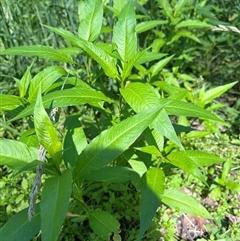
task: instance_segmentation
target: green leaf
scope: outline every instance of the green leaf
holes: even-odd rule
[[[50,119],[43,106],[41,95],[41,91],[40,90],[38,96],[34,109],[34,123],[36,134],[38,138],[40,144],[47,150],[50,155],[54,160],[58,160],[59,158],[59,154],[61,154],[62,146],[62,145],[59,139],[56,131]]]
[[[45,59],[49,59],[49,60],[62,62],[69,63],[75,63],[70,56],[60,52],[61,51],[56,50],[51,47],[45,46],[21,46],[19,47],[13,47],[0,52],[0,55],[12,55],[31,56],[36,56]]]
[[[170,162],[172,164],[189,173],[193,175],[206,184],[206,182],[204,176],[200,171],[197,164],[189,157],[185,151],[177,151],[175,152],[171,152],[167,157],[167,158]]]
[[[141,198],[142,196],[140,207],[140,228],[139,235],[137,240],[141,240],[145,232],[148,228],[152,220],[156,213],[156,211],[160,204],[161,195],[163,194],[164,190],[164,181],[165,177],[164,173],[161,169],[157,168],[150,168],[143,177],[143,181],[144,183],[143,187],[141,191]]]
[[[175,26],[176,29],[184,27],[188,27],[201,28],[209,28],[213,25],[197,20],[186,20],[181,22]]]
[[[132,168],[137,174],[138,172],[138,174],[141,178],[146,171],[147,173],[147,168],[145,164],[143,163],[145,162],[133,160],[129,160],[128,162]]]
[[[171,56],[165,58],[161,60],[152,66],[154,67],[151,68],[152,72],[152,77],[158,74],[171,60],[174,56],[175,55],[171,55]]]
[[[39,90],[40,89],[41,89],[41,93],[45,92],[53,83],[61,77],[67,74],[67,73],[62,67],[58,66],[51,66],[49,67],[48,67],[34,76],[35,77],[31,80],[31,84],[30,84],[28,101],[31,103],[36,100]]]
[[[201,98],[201,103],[202,101],[205,105],[206,104],[210,102],[217,97],[218,97],[230,89],[237,83],[239,82],[237,81],[230,83],[225,85],[216,87],[211,89],[207,91],[203,94],[203,98]]]
[[[104,131],[99,135],[91,141],[91,142],[83,151],[80,155],[75,170],[75,179],[91,171],[99,169],[103,167],[112,161],[116,158],[127,149],[154,120],[158,115],[162,107],[157,108],[152,108],[148,110],[142,112],[119,123]]]
[[[32,62],[31,66],[27,67],[27,69],[24,74],[19,83],[18,84],[20,96],[21,98],[25,97],[25,96],[27,93],[28,88],[32,78],[31,75],[30,70],[33,64]],[[0,102],[1,104],[1,100]]]
[[[157,156],[158,157],[162,156],[161,155],[161,152],[158,150],[156,146],[150,145],[152,146],[147,146],[136,148],[135,149],[143,152],[146,153]]]
[[[170,189],[166,189],[162,197],[162,202],[167,205],[171,208],[175,208],[177,210],[181,212],[190,214],[208,219],[212,219],[212,217],[206,209],[197,201],[188,195],[176,190]]]
[[[37,235],[40,230],[41,221],[40,216],[40,211],[39,204],[36,204],[35,209],[35,214],[31,221],[32,222],[29,222],[28,217],[28,208],[25,209],[17,213],[8,220],[0,230],[0,237],[1,241],[15,241],[20,239],[22,241],[28,241],[33,239],[35,235]]]
[[[39,165],[43,165],[47,163],[45,162],[41,162],[43,161],[34,160],[36,161],[33,161],[27,164],[16,173],[14,174],[14,178],[15,177],[22,173],[23,172],[33,170],[35,171],[37,166]]]
[[[137,51],[137,38],[135,30],[136,26],[136,20],[134,8],[132,3],[131,1],[125,5],[121,12],[119,16],[119,18],[113,30],[113,37],[112,42],[116,44],[118,52],[123,60],[124,64],[126,63],[136,55]]]
[[[105,167],[95,171],[91,171],[91,172],[83,176],[83,179],[92,181],[105,182],[109,182],[113,183],[114,182],[119,183],[131,181],[135,179],[139,178],[139,176],[136,172],[131,169],[126,167],[116,166],[112,166],[110,167]]]
[[[43,96],[42,98],[43,106],[46,108],[53,107],[51,108],[58,107],[63,107],[80,105],[87,104],[91,104],[89,105],[103,101],[108,101],[106,102],[112,103],[113,101],[109,98],[105,96],[102,92],[97,91],[93,89],[77,86],[77,87],[69,89],[57,91],[48,94]],[[11,120],[12,121],[25,117],[32,114],[34,109],[35,103],[32,103],[32,104],[25,108],[24,110]]]
[[[225,161],[219,157],[212,154],[207,153],[198,151],[194,151],[188,150],[187,152],[186,150],[186,155],[199,167],[206,166],[210,166],[216,164],[218,164]]]
[[[174,8],[174,17],[179,17],[183,12],[185,6],[188,2],[188,0],[178,0],[175,5]]]
[[[154,107],[161,106],[167,108],[167,103],[166,101],[164,106],[160,104],[160,100],[156,94],[155,90],[149,85],[148,84],[138,83],[131,83],[125,88],[120,89],[121,94],[134,111],[138,113],[138,112],[146,110]],[[170,140],[180,147],[183,148],[181,143],[178,138],[170,120],[166,113],[167,112],[163,109],[160,113],[159,115],[153,123],[153,125],[154,129],[165,136]]]
[[[142,64],[148,62],[154,61],[155,60],[160,59],[166,56],[167,54],[160,53],[154,52],[145,52],[136,62],[136,64]]]
[[[141,33],[149,30],[159,25],[167,24],[169,22],[165,20],[152,20],[150,21],[143,21],[138,24],[137,24],[136,28],[136,32],[139,33]]]
[[[16,108],[20,105],[22,104],[21,100],[18,96],[12,95],[0,94],[0,111],[8,111],[12,110]]]
[[[91,212],[89,218],[89,224],[90,226],[97,235],[104,240],[109,240],[111,234],[114,233],[118,233],[118,229],[120,226],[120,225],[116,218],[108,212],[99,210],[94,210],[96,211]]]
[[[67,167],[69,164],[73,167],[77,166],[76,165],[77,160],[78,156],[86,146],[87,145],[87,141],[86,137],[84,133],[83,127],[80,126],[80,119],[79,121],[80,116],[78,115],[72,115],[67,118],[65,122],[65,126],[67,130],[67,132],[64,139],[64,145],[63,150],[64,148],[63,157],[64,161]]]
[[[178,100],[171,100],[169,103],[169,99],[160,99],[160,103],[165,104],[163,103],[167,103],[165,110],[167,111],[168,115],[176,115],[190,117],[195,117],[203,119],[212,120],[225,123],[222,120],[213,114],[206,110],[201,108],[201,107],[194,105],[193,104]]]
[[[23,143],[15,140],[1,139],[0,140],[0,165],[5,165],[12,169],[17,170],[21,169],[23,167],[27,164],[33,161],[38,159],[38,152],[37,148],[29,147]]]
[[[104,71],[106,75],[113,78],[117,78],[118,74],[118,71],[116,67],[115,60],[106,52],[102,49],[98,47],[94,44],[83,39],[78,36],[76,36],[67,30],[55,28],[47,26],[44,27],[46,27],[57,34],[61,36],[65,39],[71,42],[73,45],[78,47],[82,49],[90,55],[94,60],[100,64]]]
[[[184,30],[180,30],[182,31],[178,31],[172,38],[170,42],[167,42],[167,45],[169,45],[176,41],[180,38],[182,37],[186,37],[193,40],[198,43],[202,43],[201,42],[192,32]]]
[[[78,35],[82,38],[88,41],[93,42],[99,35],[101,31],[103,16],[103,9],[102,0],[92,0],[88,1],[85,1],[83,5],[79,4],[79,16],[80,24],[78,30]]]
[[[171,20],[173,16],[173,11],[168,0],[158,0],[159,5],[163,8],[165,14],[166,14]]]
[[[67,212],[68,210],[69,201],[71,193],[72,179],[71,170],[67,170],[60,176],[50,178],[46,180],[43,187],[42,196],[40,205],[41,211],[41,219],[42,241],[51,241],[56,240],[59,233]]]
[[[152,192],[156,194],[159,198],[160,199],[162,194],[163,194],[165,188],[164,185],[165,179],[165,175],[162,169],[157,168],[153,167],[146,172],[146,182],[147,186],[151,189]]]

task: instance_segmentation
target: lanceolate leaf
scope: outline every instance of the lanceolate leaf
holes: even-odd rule
[[[41,219],[42,241],[51,241],[56,240],[61,228],[63,222],[66,216],[67,210],[68,210],[69,200],[71,194],[72,178],[71,174],[71,170],[67,170],[60,176],[50,178],[46,180],[43,187],[42,196],[40,205],[41,211]]]
[[[160,102],[160,100],[157,96],[154,90],[150,85],[141,83],[130,83],[126,88],[122,88],[120,91],[124,98],[134,111],[139,112],[151,108],[159,106]],[[167,112],[163,109],[160,113],[159,115],[153,123],[153,126],[157,131],[165,136],[179,146],[182,147],[182,145],[177,136],[170,120],[166,113]],[[164,103],[166,104],[165,109],[167,106],[167,102]]]
[[[153,64],[152,72],[152,76],[154,76],[158,74],[166,65],[170,62],[174,55],[167,57],[161,60],[154,65]]]
[[[22,241],[28,241],[33,239],[35,235],[37,235],[40,230],[41,223],[40,212],[39,204],[38,203],[35,207],[35,214],[31,221],[32,222],[29,222],[28,217],[28,208],[25,209],[15,214],[0,230],[0,237],[1,241],[15,241],[20,239]]]
[[[204,28],[208,27],[208,28],[212,26],[212,25],[209,24],[198,20],[186,20],[181,22],[175,26],[176,29],[184,27],[189,27],[200,28]]]
[[[49,28],[52,31],[61,36],[72,43],[73,45],[82,49],[90,55],[94,60],[100,64],[104,71],[106,75],[110,77],[115,78],[118,76],[118,71],[116,67],[115,60],[107,53],[102,49],[98,47],[92,43],[85,40],[77,36],[66,30],[62,29],[55,28],[47,26],[45,27]]]
[[[36,56],[41,58],[48,59],[54,61],[56,61],[68,63],[74,63],[74,62],[70,56],[60,52],[61,51],[56,50],[51,47],[45,46],[22,46],[18,47],[13,47],[0,52],[0,55],[12,55],[31,56]]]
[[[56,131],[50,119],[43,106],[42,100],[41,97],[41,92],[39,91],[38,97],[35,105],[34,112],[34,124],[36,133],[40,144],[44,146],[44,147],[49,153],[51,157],[56,161],[59,157],[60,152],[61,154],[62,147],[61,143],[59,139]]]
[[[118,230],[120,225],[116,218],[108,212],[99,210],[96,210],[90,213],[89,222],[90,226],[93,230],[101,239],[105,240],[109,240],[111,234],[114,233],[118,233]]]
[[[31,80],[31,75],[30,70],[33,64],[30,64],[32,65],[28,67],[20,81],[18,85],[19,89],[20,95],[21,98],[25,97],[26,94]]]
[[[159,25],[167,24],[168,22],[165,20],[152,20],[150,21],[144,21],[138,24],[137,24],[136,28],[136,32],[139,33],[141,33],[149,30],[154,28],[155,27]]]
[[[225,161],[221,158],[212,154],[198,151],[193,151],[189,150],[185,152],[188,157],[199,167],[205,166],[209,166],[223,162]]]
[[[67,74],[67,73],[62,67],[58,66],[50,66],[45,69],[37,74],[31,81],[29,91],[29,95],[28,100],[30,103],[36,100],[39,89],[41,89],[42,93],[46,91],[56,80],[63,76]]]
[[[0,111],[8,111],[12,110],[16,108],[20,105],[22,104],[21,100],[18,96],[12,95],[10,95],[0,94]]]
[[[189,173],[200,179],[202,182],[206,184],[206,182],[203,175],[200,171],[197,164],[189,157],[185,151],[176,151],[178,152],[173,152],[168,155],[167,158],[170,162],[172,164]]]
[[[100,33],[102,25],[103,13],[103,11],[102,0],[88,0],[90,1],[86,1],[82,4],[83,5],[79,4],[80,7],[79,12],[80,23],[78,31],[78,35],[84,39],[89,41],[91,42],[95,40],[98,36]]]
[[[161,195],[163,194],[164,190],[164,181],[165,177],[164,173],[161,169],[155,168],[150,168],[146,173],[144,177],[143,175],[143,182],[144,182],[141,194],[142,200],[141,198],[140,213],[140,230],[138,238],[138,240],[141,240],[145,232],[148,228],[152,220],[156,213],[156,211],[160,204]]]
[[[91,142],[83,151],[79,157],[75,171],[75,179],[93,170],[99,169],[103,167],[112,161],[125,151],[154,120],[158,115],[162,107],[152,108],[148,110],[141,112],[138,114],[123,121],[104,131],[94,139]]]
[[[44,107],[47,108],[51,106],[52,108],[57,107],[62,107],[80,105],[88,103],[89,104],[97,103],[103,101],[105,101],[111,103],[112,101],[110,98],[106,97],[103,93],[90,88],[80,87],[82,86],[77,86],[77,87],[69,89],[57,91],[48,94],[43,96],[42,102]],[[35,103],[33,103],[24,109],[21,113],[12,119],[11,121],[19,119],[27,116],[33,114]]]
[[[196,117],[201,119],[205,119],[212,120],[220,122],[225,122],[210,112],[197,106],[190,103],[178,100],[171,100],[170,103],[169,100],[170,99],[160,99],[160,103],[162,103],[162,104],[169,102],[165,109],[169,115],[176,115],[190,117]]]
[[[136,24],[136,19],[133,5],[131,1],[125,5],[120,14],[119,17],[118,21],[115,26],[113,30],[113,37],[112,42],[116,44],[117,46],[118,53],[119,53],[124,63],[126,63],[136,55],[137,51],[137,38],[135,30]]]
[[[27,164],[33,161],[38,159],[38,151],[37,149],[33,147],[29,147],[23,143],[15,140],[0,139],[0,165],[5,165],[12,169],[17,170],[21,169],[23,167]]]
[[[198,216],[209,219],[212,219],[212,217],[209,213],[201,204],[191,197],[179,191],[171,189],[166,189],[162,197],[162,202],[172,208],[174,208],[181,212]]]

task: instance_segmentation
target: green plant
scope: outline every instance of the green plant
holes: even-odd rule
[[[102,206],[100,200],[91,190],[98,190],[97,194],[104,196],[99,190],[102,186],[108,191],[112,183],[121,183],[116,188],[122,189],[127,193],[123,184],[131,182],[136,190],[137,202],[140,214],[140,228],[136,238],[136,231],[132,231],[133,239],[141,240],[149,227],[158,207],[163,203],[180,211],[211,219],[209,212],[193,198],[179,191],[165,187],[165,178],[172,174],[173,169],[178,168],[198,178],[202,183],[206,184],[206,178],[199,168],[222,162],[219,157],[199,151],[185,150],[177,134],[184,131],[178,126],[173,125],[169,116],[183,116],[210,120],[214,122],[223,122],[218,117],[206,110],[188,102],[188,91],[177,86],[167,97],[154,81],[164,77],[164,67],[175,57],[152,51],[147,45],[143,50],[138,50],[138,40],[136,31],[142,26],[137,25],[133,2],[115,4],[113,8],[108,7],[119,17],[113,26],[112,39],[107,42],[96,41],[101,34],[104,6],[101,0],[80,3],[80,23],[77,36],[64,29],[44,26],[64,38],[70,47],[59,49],[43,46],[15,47],[1,52],[2,55],[15,55],[36,56],[64,63],[71,67],[50,66],[41,71],[32,78],[30,66],[18,83],[19,95],[0,94],[0,109],[9,121],[18,121],[23,118],[27,118],[30,128],[21,135],[19,140],[0,139],[1,149],[0,153],[1,163],[16,171],[16,175],[37,168],[29,209],[25,209],[13,216],[0,230],[0,236],[5,240],[15,240],[19,237],[23,240],[29,240],[41,231],[41,239],[47,241],[56,240],[66,217],[71,217],[82,226],[87,219],[94,233],[90,234],[92,239],[109,240],[111,235],[116,240],[121,240],[120,231],[119,214],[124,215],[126,210],[119,203],[117,210],[121,210],[120,214],[111,212],[111,205]],[[41,184],[41,177],[45,169],[45,178],[40,202],[35,206],[37,192]],[[79,54],[82,56],[83,61],[79,63],[70,56]],[[195,21],[190,24],[206,27],[210,25]],[[186,1],[178,1],[179,12]],[[167,8],[163,12],[173,20]],[[178,27],[185,27],[178,17]],[[141,71],[147,72],[146,77],[141,78]],[[110,203],[114,205],[115,197],[111,196]],[[137,80],[134,67],[139,71]],[[162,59],[151,65],[151,61]],[[158,1],[164,6],[165,1]],[[13,226],[18,228],[11,232]],[[86,78],[84,82],[79,76]],[[141,9],[141,4],[136,5]],[[114,90],[118,95],[113,95]],[[94,196],[88,197],[88,193]]]

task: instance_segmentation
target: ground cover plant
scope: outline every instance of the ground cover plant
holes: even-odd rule
[[[181,187],[197,181],[202,189],[210,190],[216,199],[224,193],[239,192],[239,183],[227,178],[232,165],[238,165],[239,154],[229,157],[215,155],[196,142],[195,148],[188,143],[219,132],[219,127],[229,128],[229,124],[211,111],[222,109],[222,104],[212,101],[232,88],[237,82],[226,83],[221,86],[208,89],[204,86],[195,92],[191,90],[191,83],[199,79],[187,71],[187,67],[205,36],[204,31],[212,31],[211,19],[202,13],[207,7],[205,1],[201,1],[198,7],[192,5],[192,1],[173,1],[171,5],[166,1],[149,2],[145,5],[140,1],[125,1],[103,2],[99,0],[79,1],[79,27],[71,31],[61,28],[44,25],[42,27],[62,37],[66,43],[66,47],[59,48],[39,45],[13,47],[2,51],[1,55],[37,56],[54,62],[33,75],[31,74],[34,63],[29,66],[21,78],[17,82],[18,90],[14,93],[0,94],[0,107],[6,124],[10,133],[14,131],[14,136],[0,139],[2,175],[6,179],[0,184],[4,187],[10,167],[15,172],[8,175],[21,180],[15,192],[22,188],[24,192],[16,201],[25,207],[6,222],[0,230],[1,240],[29,240],[33,239],[52,240],[157,240],[161,237],[166,240],[171,240],[177,236],[173,228],[175,210],[183,214],[182,221],[190,220],[195,217],[216,221],[220,208],[215,216],[205,208],[200,196],[189,195]],[[190,228],[185,228],[188,232],[187,236],[181,233],[177,235],[187,240],[197,239],[199,230],[192,233]],[[224,231],[213,227],[210,240],[224,237]],[[194,121],[204,126],[204,131],[200,132],[194,129]],[[224,162],[224,167],[217,172],[214,167]],[[208,173],[214,172],[214,180],[210,180]],[[35,178],[32,187],[28,181],[30,177]],[[233,229],[231,238],[239,238]],[[30,192],[30,205],[25,198]],[[156,18],[151,18],[148,7]],[[224,206],[224,199],[217,203]],[[21,125],[15,130],[11,127]],[[237,200],[234,195],[233,199],[236,205]],[[179,181],[179,172],[183,177]],[[237,145],[237,137],[233,140]],[[10,205],[7,212],[11,213]]]

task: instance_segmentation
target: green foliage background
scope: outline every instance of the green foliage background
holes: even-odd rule
[[[78,27],[78,1],[42,1],[37,4],[33,1],[20,1],[18,5],[8,1],[1,1],[1,50],[17,46],[40,45],[50,46],[56,49],[70,47],[72,42],[93,57],[92,59],[82,53],[72,58],[67,55],[63,68],[47,59],[51,55],[56,60],[55,52],[46,47],[46,53],[42,53],[42,58],[5,55],[1,55],[1,94],[20,95],[24,100],[24,87],[17,88],[17,83],[24,75],[27,80],[26,68],[32,64],[31,73],[37,85],[39,79],[54,72],[42,91],[53,92],[42,98],[33,84],[29,89],[24,111],[2,115],[1,137],[25,142],[33,125],[30,120],[23,118],[34,112],[34,123],[37,135],[30,140],[32,147],[38,147],[38,140],[44,145],[46,138],[42,124],[49,127],[49,133],[54,133],[54,129],[43,106],[58,97],[62,99],[61,82],[55,82],[59,78],[63,81],[67,69],[71,74],[66,83],[67,88],[73,85],[75,76],[84,81],[73,89],[63,90],[67,97],[63,102],[63,110],[57,122],[72,131],[76,128],[75,142],[81,138],[76,155],[86,147],[85,133],[89,141],[98,137],[99,133],[113,125],[113,129],[88,146],[90,150],[105,144],[110,136],[117,135],[124,151],[124,137],[129,141],[135,138],[135,129],[143,128],[141,124],[135,127],[130,122],[123,122],[122,127],[129,128],[125,136],[114,126],[135,113],[140,113],[131,120],[144,119],[147,123],[153,116],[153,112],[147,112],[158,100],[159,96],[166,98],[175,94],[186,95],[196,106],[196,111],[189,109],[189,115],[185,112],[188,106],[179,106],[172,100],[172,106],[166,108],[167,113],[161,115],[161,119],[152,124],[154,128],[163,120],[167,121],[167,115],[176,114],[176,109],[183,108],[178,114],[209,119],[204,121],[207,130],[201,134],[194,132],[187,133],[192,129],[179,129],[179,125],[190,127],[192,120],[182,116],[175,122],[173,116],[174,127],[182,143],[168,130],[163,134],[173,142],[169,145],[160,138],[157,150],[152,147],[149,131],[145,131],[137,142],[147,147],[133,146],[140,159],[146,160],[148,169],[158,158],[149,158],[149,154],[162,159],[166,158],[181,169],[198,177],[203,183],[207,182],[209,188],[201,184],[197,186],[198,181],[189,174],[180,175],[176,172],[168,176],[168,188],[180,188],[187,185],[198,190],[202,197],[209,194],[216,200],[221,199],[218,209],[210,210],[218,229],[211,228],[211,240],[224,237],[228,240],[237,238],[238,225],[228,228],[221,225],[222,206],[229,212],[237,216],[240,210],[236,208],[239,177],[236,172],[239,168],[239,112],[240,108],[239,95],[239,34],[232,31],[213,31],[208,28],[194,28],[190,31],[181,32],[174,21],[184,21],[192,19],[217,26],[222,24],[239,28],[239,1],[178,1],[187,3],[187,7],[171,16],[166,1],[139,1],[135,4],[137,16],[138,48],[142,50],[152,45],[154,54],[147,56],[140,52],[144,58],[131,69],[127,69],[120,77],[115,74],[134,53],[134,37],[126,41],[131,44],[122,49],[98,43],[100,47],[114,58],[118,58],[119,69],[115,70],[115,64],[106,66],[99,54],[94,59],[94,51],[90,52],[91,46],[90,42],[95,40],[94,34],[86,41],[80,41],[68,32],[76,33],[82,29]],[[79,191],[77,185],[72,187],[75,200],[63,210],[71,211],[70,215],[76,213],[82,213],[77,217],[67,218],[63,226],[59,239],[77,240],[107,240],[109,235],[98,229],[98,219],[109,220],[116,224],[108,229],[115,233],[114,240],[120,240],[116,227],[121,224],[122,240],[136,240],[148,229],[143,240],[153,240],[161,234],[160,230],[164,227],[167,232],[164,240],[173,240],[175,236],[173,219],[166,216],[164,205],[152,221],[149,205],[159,207],[159,200],[151,194],[144,184],[134,183],[133,173],[127,169],[122,169],[122,174],[128,173],[125,180],[133,180],[128,183],[117,183],[122,180],[121,169],[115,169],[114,182],[98,182],[97,163],[95,167],[86,162],[86,170],[91,171],[92,175],[82,172],[80,176],[86,179],[82,184],[83,190]],[[13,173],[1,165],[1,180],[0,184],[4,191],[1,200],[1,226],[15,213],[27,207],[33,174],[24,174],[12,180]],[[195,168],[191,169],[178,161],[190,158],[184,152],[170,152],[183,146],[190,150],[199,149],[219,155],[226,160],[219,170],[209,166],[197,173]],[[119,11],[126,1],[105,1],[103,24],[98,40],[110,44],[112,35],[116,45],[126,40],[121,39],[121,24],[115,28],[115,34],[111,32],[111,27],[116,26]],[[45,220],[42,227],[45,231],[55,220],[48,216],[52,209],[43,201],[54,198],[50,192],[57,194],[58,188],[51,188],[56,184],[67,185],[72,178],[70,172],[66,171],[62,175],[49,178],[44,185],[41,207],[45,212]],[[152,183],[152,188],[162,194],[163,190],[160,180],[166,176],[160,169],[155,167],[148,170],[146,176],[146,183]],[[45,145],[56,166],[56,172],[63,172],[58,165],[61,157],[55,155],[61,149],[57,134],[48,135],[49,143],[54,143],[59,145]],[[225,125],[227,135],[222,134],[210,114],[198,111],[197,106],[213,111],[229,122]],[[120,152],[119,147],[113,152],[107,151],[99,166],[106,164]],[[178,209],[174,195],[181,195],[170,191],[161,201],[169,205],[168,198],[172,200],[172,207]],[[43,240],[49,240],[57,235],[61,225],[61,217],[58,229],[51,228],[55,233],[44,233]],[[68,157],[68,146],[64,146],[67,153],[63,153],[64,165],[75,165],[74,160]],[[116,160],[117,166],[125,165],[129,151]],[[153,94],[152,87],[138,83],[142,81],[147,82],[156,88],[162,89],[157,96]],[[108,102],[104,112],[96,101],[89,96]],[[79,112],[83,113],[81,118],[84,134],[77,122]],[[146,95],[143,100],[132,97],[133,93]],[[89,154],[86,149],[79,158],[88,160]],[[142,200],[131,193],[142,190]],[[5,122],[18,113],[22,114],[12,122]],[[76,169],[82,171],[84,163],[78,162]],[[55,199],[55,207],[63,208],[62,203]],[[176,5],[177,1],[171,1],[170,8],[177,9]],[[37,230],[39,224],[34,220],[32,230]],[[113,177],[107,171],[102,180]],[[69,195],[67,186],[63,195],[67,200]],[[211,147],[215,145],[217,141],[220,148],[212,151]],[[74,103],[75,107],[66,107],[73,104],[73,99],[75,92],[77,97]],[[78,63],[78,68],[72,68],[73,60]],[[227,201],[231,197],[234,204],[230,207]],[[207,213],[199,207],[198,214],[202,212],[207,217]],[[235,179],[228,178],[232,169]],[[230,89],[226,97],[218,97]],[[75,48],[69,49],[73,56],[76,52]],[[35,46],[31,51],[44,50]],[[151,181],[155,174],[159,182]],[[128,105],[119,97],[119,92],[124,98]],[[222,148],[227,148],[226,153],[218,150]],[[61,38],[52,32],[58,33],[66,39]],[[67,52],[62,51],[59,60]],[[133,14],[130,7],[127,15]],[[160,57],[158,52],[167,54]],[[221,85],[220,89],[213,88],[217,85]],[[165,172],[169,168],[161,166]],[[162,7],[158,8],[160,3],[165,3]],[[28,135],[22,133],[29,129]],[[14,195],[10,199],[9,192]],[[150,195],[153,200],[146,199]],[[139,227],[139,212],[141,223]],[[75,231],[81,229],[81,234]],[[105,72],[98,65],[98,61]],[[43,24],[52,27],[46,28]],[[208,159],[215,160],[212,156]],[[148,216],[150,221],[145,221]],[[164,153],[163,157],[159,150]]]

